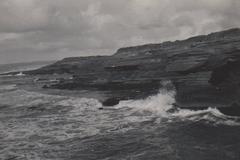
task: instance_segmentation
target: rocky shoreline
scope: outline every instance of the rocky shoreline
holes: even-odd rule
[[[170,81],[177,94],[176,101],[178,106],[188,108],[196,108],[204,106],[225,107],[230,107],[234,106],[240,112],[239,100],[240,94],[240,29],[232,29],[228,30],[190,38],[182,41],[166,42],[158,44],[149,44],[141,46],[123,48],[119,49],[116,53],[111,56],[72,57],[64,59],[55,63],[36,70],[27,71],[23,74],[36,75],[68,75],[67,78],[60,79],[54,84],[44,86],[45,88],[58,89],[77,90],[102,91],[108,93],[106,98],[101,101],[106,105],[112,105],[116,104],[121,100],[145,98],[150,95],[156,94],[162,86],[162,82]]]

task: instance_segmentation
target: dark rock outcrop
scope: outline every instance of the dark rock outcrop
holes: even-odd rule
[[[119,49],[114,55],[110,56],[76,57],[63,59],[63,60],[37,70],[27,72],[27,74],[66,74],[73,75],[73,79],[49,86],[53,88],[64,89],[76,89],[99,90],[105,91],[110,94],[110,98],[115,97],[120,100],[124,99],[141,98],[156,93],[162,86],[161,82],[168,80],[172,82],[177,92],[176,98],[178,106],[193,107],[207,106],[220,107],[228,106],[235,102],[238,103],[240,95],[240,29],[231,29],[225,31],[213,33],[207,35],[199,36],[180,41],[170,42],[166,42],[158,44],[150,44],[146,45]]]
[[[102,102],[103,106],[113,106],[119,104],[119,101],[121,101],[117,98],[108,98],[110,99],[106,99],[106,100]]]

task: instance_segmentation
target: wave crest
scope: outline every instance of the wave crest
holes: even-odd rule
[[[151,96],[145,99],[137,100],[133,100],[121,101],[118,105],[114,107],[119,108],[127,107],[133,109],[133,113],[138,112],[143,113],[142,115],[143,116],[147,115],[144,113],[149,112],[153,115],[168,118],[172,120],[183,121],[188,120],[186,121],[191,121],[198,122],[199,121],[209,123],[216,125],[222,125],[239,126],[240,124],[240,118],[238,117],[234,117],[225,115],[220,112],[217,108],[213,108],[209,107],[208,109],[195,111],[186,109],[182,109],[174,107],[172,106],[176,103],[175,98],[176,93],[175,90],[163,89],[161,89],[157,95]]]
[[[240,124],[240,118],[238,117],[234,117],[225,115],[218,110],[217,108],[213,108],[209,107],[208,109],[196,111],[184,109],[180,109],[178,112],[174,113],[171,115],[172,117],[180,119],[184,121],[186,120],[190,120],[196,122],[200,122],[200,121],[213,124],[216,125],[222,125],[239,126]]]
[[[175,91],[169,91],[165,89],[161,89],[157,95],[151,96],[145,99],[137,100],[133,100],[121,101],[116,107],[120,108],[123,107],[129,107],[141,112],[143,111],[147,111],[160,115],[166,115],[168,110],[172,108],[172,106],[175,102],[175,95],[176,95]]]

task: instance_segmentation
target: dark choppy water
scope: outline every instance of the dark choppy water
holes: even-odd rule
[[[159,160],[236,160],[240,159],[240,122],[237,118],[224,116],[215,109],[210,109],[203,111],[195,112],[187,110],[182,110],[176,113],[172,114],[166,112],[174,101],[174,92],[161,92],[157,95],[144,100],[122,102],[117,106],[101,110],[97,109],[102,106],[97,100],[65,96],[50,95],[23,90],[14,85],[14,80],[19,81],[23,77],[0,77],[0,159],[3,160]]]

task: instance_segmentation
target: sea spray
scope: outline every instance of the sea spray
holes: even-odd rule
[[[145,116],[147,120],[150,112],[150,116],[155,116],[168,118],[170,122],[175,120],[179,121],[189,121],[196,122],[200,121],[213,124],[214,125],[220,125],[239,126],[240,124],[240,118],[236,117],[228,116],[221,113],[218,109],[213,107],[209,107],[208,109],[195,111],[193,110],[177,108],[173,105],[176,103],[175,97],[177,93],[176,93],[175,89],[170,81],[163,81],[162,84],[163,88],[160,89],[158,94],[150,96],[144,99],[137,100],[133,100],[121,101],[120,102],[115,108],[122,108],[126,107],[132,109],[132,116],[137,114],[135,113],[141,113],[141,116]],[[140,119],[139,117],[135,117],[135,119]]]
[[[170,81],[163,81],[162,84],[163,88],[160,89],[158,94],[156,95],[150,96],[144,99],[137,100],[133,100],[121,101],[116,107],[116,108],[127,107],[133,108],[136,111],[142,112],[147,111],[151,112],[154,114],[165,116],[168,114],[167,111],[172,108],[174,103],[175,103],[175,96],[176,94],[175,89],[171,83]]]

